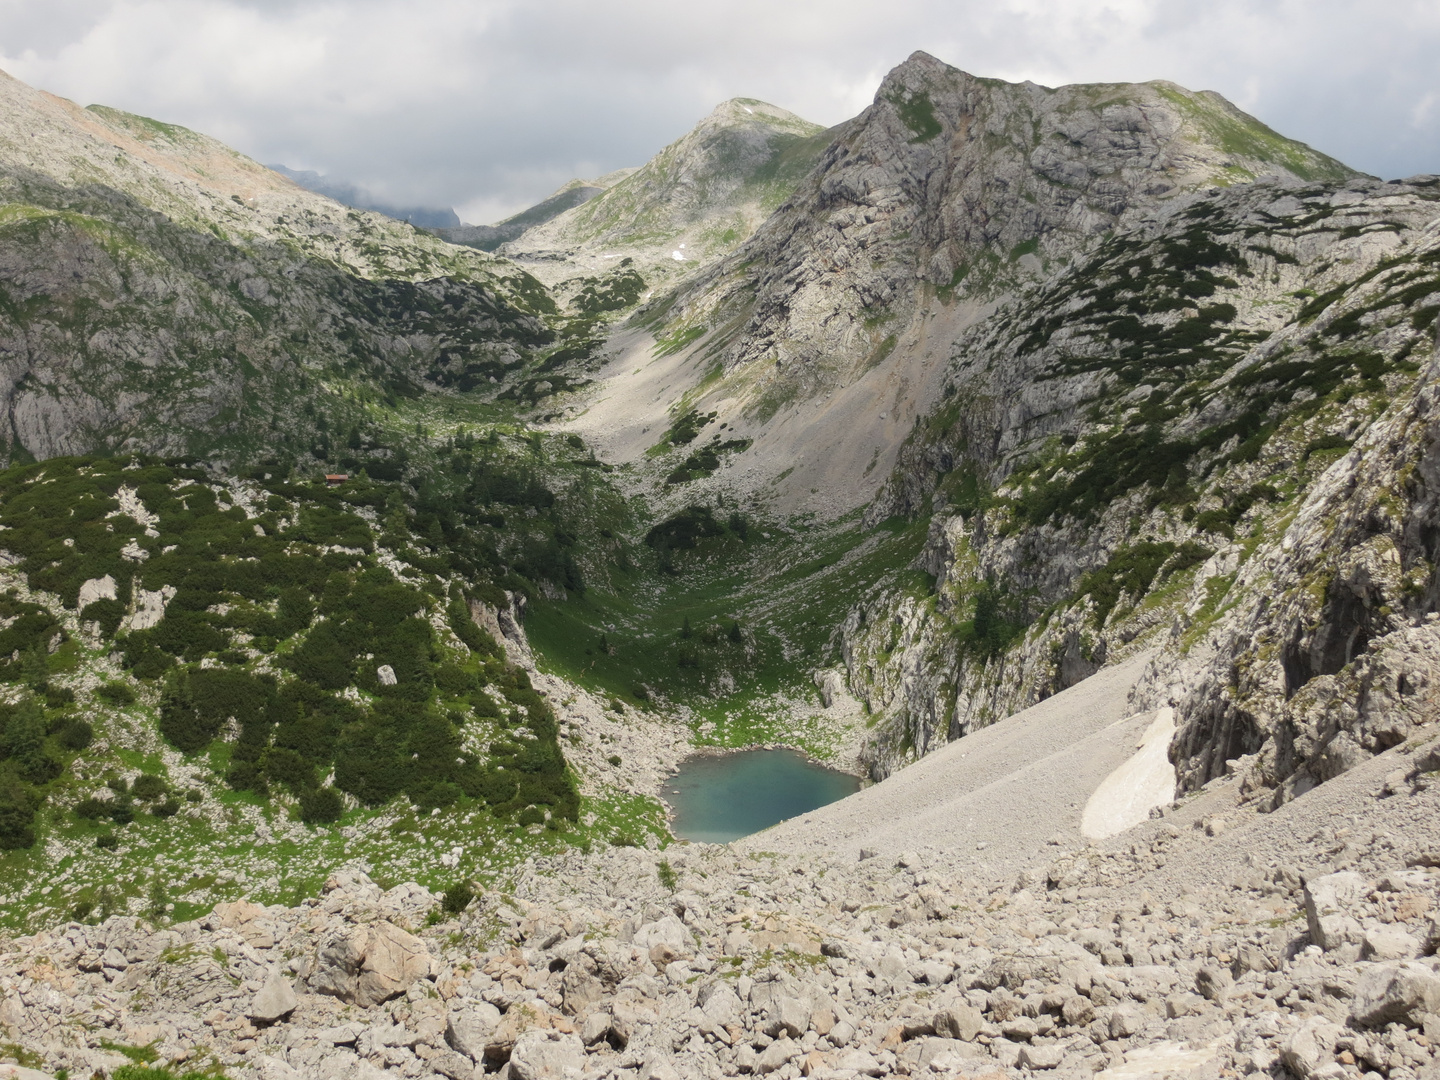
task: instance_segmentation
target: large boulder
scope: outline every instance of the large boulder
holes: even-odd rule
[[[1366,970],[1357,983],[1350,1011],[1351,1021],[1360,1026],[1378,1028],[1395,1021],[1413,1028],[1420,1026],[1427,1014],[1440,1013],[1440,976],[1427,965],[1414,961],[1397,964],[1377,964]]]
[[[364,1007],[371,1007],[402,994],[418,979],[430,975],[432,963],[430,953],[423,941],[388,922],[383,921],[367,926],[347,926],[328,937],[318,948],[315,970],[308,980],[312,989]]]
[[[562,1010],[568,1015],[583,1016],[601,1000],[604,994],[604,984],[598,977],[576,962],[566,968],[562,979],[561,988],[563,1001]]]
[[[1281,1057],[1291,1073],[1303,1080],[1313,1075],[1324,1066],[1332,1063],[1335,1045],[1344,1030],[1324,1016],[1313,1016],[1302,1023],[1282,1044]]]
[[[809,1029],[811,1017],[811,1008],[808,1002],[797,997],[786,995],[776,995],[766,1013],[765,1033],[772,1038],[778,1038],[783,1035],[792,1038],[799,1038]]]
[[[802,1055],[803,1051],[799,1043],[787,1037],[781,1037],[770,1044],[760,1055],[753,1071],[759,1074],[766,1074],[777,1071]]]
[[[703,985],[697,996],[697,1003],[704,1018],[702,1030],[714,1032],[741,1021],[743,1005],[733,988],[719,980]]]
[[[523,1033],[517,1038],[509,1059],[509,1074],[512,1080],[576,1080],[581,1074],[585,1061],[585,1051],[580,1037],[575,1034],[562,1033],[554,1030],[533,1029]]]
[[[530,1032],[547,1032],[553,1029],[570,1028],[570,1023],[556,1024],[559,1017],[549,1011],[541,1001],[516,1003],[505,1012],[498,1023],[485,1039],[483,1053],[488,1062],[498,1064],[508,1060],[524,1035]]]
[[[1359,944],[1363,933],[1361,925],[1353,912],[1369,890],[1367,883],[1359,874],[1347,871],[1318,877],[1304,882],[1304,901],[1309,930],[1312,942],[1328,952],[1346,944]]]
[[[646,950],[662,949],[675,957],[688,955],[693,952],[694,942],[688,930],[680,919],[672,914],[641,926],[634,932],[633,945]]]
[[[966,1004],[960,1003],[940,1010],[936,1014],[933,1021],[936,1034],[954,1040],[973,1041],[979,1033],[984,1023],[983,1017],[979,1010]]]
[[[267,980],[252,1002],[246,1014],[249,1019],[260,1024],[269,1024],[288,1016],[298,1006],[298,998],[289,979],[284,976],[278,967],[273,967],[269,973]]]
[[[445,1037],[448,1044],[457,1051],[477,1063],[482,1061],[489,1038],[501,1022],[501,1013],[497,1007],[487,1002],[478,1002],[452,1005],[448,1013]]]

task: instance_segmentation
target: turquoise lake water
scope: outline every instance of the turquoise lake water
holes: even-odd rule
[[[823,806],[858,791],[861,783],[858,777],[820,766],[793,750],[755,750],[716,755],[698,755],[682,761],[676,774],[666,781],[662,795],[673,812],[671,827],[676,837],[697,842],[724,843],[756,832],[778,822]]]

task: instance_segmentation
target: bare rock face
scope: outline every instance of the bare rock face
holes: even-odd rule
[[[247,1013],[248,1018],[258,1023],[272,1023],[283,1018],[293,1012],[299,1003],[292,984],[277,967],[272,969],[262,989],[258,992]]]
[[[246,426],[235,410],[256,397],[293,403],[305,364],[350,351],[343,337],[356,330],[367,339],[378,324],[360,296],[401,295],[418,276],[471,309],[464,322],[479,330],[469,356],[441,359],[440,339],[411,327],[402,350],[383,330],[366,355],[413,368],[418,349],[440,379],[457,379],[471,360],[514,362],[520,354],[501,326],[514,313],[533,331],[540,328],[534,312],[501,312],[492,257],[455,247],[380,214],[354,212],[295,184],[205,135],[99,106],[82,109],[0,73],[0,200],[29,207],[23,222],[6,224],[0,250],[0,284],[28,315],[0,323],[0,396],[11,422],[4,439],[7,461],[22,449],[40,458],[106,449],[177,453],[231,436]],[[386,265],[375,264],[370,238],[385,236]],[[313,336],[316,352],[296,353],[294,341]]]
[[[846,621],[843,648],[850,691],[880,715],[864,760],[877,780],[904,762],[1057,692],[1145,647],[1162,650],[1137,693],[1136,707],[1175,707],[1177,731],[1171,755],[1182,790],[1198,788],[1244,758],[1250,791],[1279,805],[1405,740],[1440,710],[1440,629],[1432,622],[1437,428],[1435,333],[1429,310],[1417,316],[1415,296],[1431,287],[1440,185],[1420,176],[1397,184],[1355,178],[1335,186],[1264,182],[1172,199],[1114,244],[1107,243],[963,333],[952,348],[945,400],[919,425],[868,518],[934,510],[921,563],[935,578],[934,601],[902,591],[867,599]],[[1204,354],[1216,374],[1203,376],[1173,356]],[[976,624],[990,627],[990,643],[948,647],[976,633]],[[1127,568],[1149,556],[1155,568],[1133,576]],[[1306,231],[1313,220],[1338,221],[1322,234]],[[1309,306],[1295,297],[1304,288],[1324,298]],[[1361,354],[1371,375],[1345,365]]]
[[[309,984],[319,993],[329,994],[365,1007],[373,1006],[402,994],[410,985],[430,973],[431,957],[424,942],[387,921],[382,921],[372,925],[344,927],[322,942],[317,951],[315,969]]]
[[[1327,951],[1349,943],[1358,943],[1361,935],[1361,925],[1351,912],[1367,891],[1367,883],[1360,875],[1352,872],[1342,872],[1307,880],[1304,887],[1305,911],[1312,941]]]
[[[483,1060],[488,1039],[500,1023],[501,1013],[495,1006],[487,1002],[482,1001],[459,1007],[451,1008],[447,1014],[446,1041],[453,1048],[478,1064]]]
[[[521,1035],[516,1041],[509,1059],[510,1076],[517,1080],[569,1080],[580,1075],[585,1061],[584,1047],[579,1036],[551,1030],[532,1030]]]
[[[1235,175],[1323,176],[1338,180],[1354,174],[1337,162],[1282,139],[1294,156],[1239,158],[1217,146],[1217,126],[1259,127],[1258,123],[1214,94],[1196,94],[1169,83],[1048,87],[976,78],[918,51],[886,76],[868,110],[834,130],[834,141],[792,197],[737,253],[685,289],[675,311],[689,318],[718,310],[742,319],[723,353],[727,367],[762,361],[774,370],[763,377],[772,394],[787,385],[808,396],[862,368],[925,304],[923,286],[968,289],[982,277],[1032,281],[1045,261],[1089,247],[1102,232],[1135,220],[1162,199]],[[865,318],[884,311],[884,326]]]
[[[739,98],[721,103],[691,131],[603,191],[543,223],[534,226],[501,250],[518,258],[546,260],[563,253],[568,256],[623,252],[637,260],[648,277],[692,269],[696,261],[730,252],[756,228],[793,189],[829,140],[821,127],[773,105],[753,99]],[[538,274],[546,274],[544,261],[533,263]]]
[[[1361,1026],[1375,1028],[1397,1022],[1413,1028],[1419,1026],[1426,1015],[1440,1013],[1440,977],[1431,966],[1417,962],[1374,965],[1362,974],[1357,984],[1350,1011],[1351,1020]]]

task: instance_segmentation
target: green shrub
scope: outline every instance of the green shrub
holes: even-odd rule
[[[449,807],[464,796],[465,792],[458,784],[448,781],[436,781],[428,783],[422,782],[411,786],[411,793],[418,809],[425,811]]]
[[[651,528],[645,538],[645,543],[652,548],[664,547],[673,549],[694,548],[699,539],[723,535],[724,529],[714,518],[709,508],[700,506],[690,506],[680,513]]]
[[[897,89],[885,98],[896,108],[897,115],[912,133],[911,143],[925,143],[942,133],[943,127],[935,115],[933,102],[926,91]]]
[[[964,643],[982,658],[991,659],[1002,654],[1023,635],[1028,624],[1022,605],[1002,586],[988,580],[982,580],[974,593],[974,613],[969,635],[963,635]]]
[[[455,696],[463,695],[472,690],[477,688],[477,680],[473,674],[454,664],[442,664],[436,669],[434,678],[436,686],[446,693]]]
[[[442,903],[442,909],[446,914],[458,915],[468,908],[475,898],[475,891],[471,883],[467,881],[462,881],[447,889],[443,896]]]
[[[153,643],[159,649],[172,655],[194,661],[206,655],[226,648],[229,643],[228,637],[214,626],[209,616],[197,611],[171,608],[154,630]]]
[[[131,793],[136,800],[147,802],[151,802],[159,799],[168,793],[168,787],[164,779],[156,775],[150,774],[142,774],[133,781],[131,788]]]
[[[344,805],[340,792],[331,787],[321,787],[301,794],[299,799],[302,821],[308,824],[332,823],[338,821],[344,813]]]
[[[244,726],[260,717],[274,692],[274,679],[218,668],[182,668],[168,680],[161,704],[160,730],[173,745],[184,753],[196,753],[208,746],[228,718],[234,718]]]
[[[13,775],[0,770],[0,850],[17,850],[31,847],[35,842],[34,818],[42,800],[41,796]]]
[[[448,625],[460,640],[473,652],[483,657],[492,657],[503,660],[504,653],[491,634],[476,624],[463,597],[456,597],[449,602],[446,609]],[[501,594],[500,607],[505,607],[508,603]]]
[[[72,688],[47,685],[44,690],[45,706],[50,709],[61,709],[76,703],[76,694]]]
[[[112,1080],[226,1080],[226,1074],[212,1069],[201,1071],[189,1071],[178,1073],[169,1068],[146,1064],[132,1064],[120,1067],[112,1073]],[[144,1058],[145,1061],[154,1061],[156,1058]]]
[[[276,637],[280,638],[289,637],[308,627],[313,619],[315,608],[307,591],[299,587],[291,587],[282,591],[279,599],[278,608]]]
[[[307,792],[316,788],[318,784],[315,765],[303,755],[287,747],[273,747],[264,755],[264,770],[266,779],[272,783],[283,784],[296,794]]]
[[[122,663],[135,677],[145,679],[154,679],[162,676],[176,664],[173,658],[154,644],[153,631],[141,631],[128,634],[121,644]]]
[[[106,637],[113,637],[126,614],[126,607],[114,599],[101,599],[90,603],[80,612],[80,621],[85,622],[99,622],[102,635]]]
[[[125,684],[116,682],[107,682],[100,685],[96,690],[97,696],[108,703],[118,706],[125,706],[135,703],[136,695],[132,688]]]
[[[1095,626],[1103,626],[1123,592],[1136,601],[1145,595],[1163,568],[1163,578],[1204,561],[1213,552],[1194,541],[1179,546],[1167,541],[1143,541],[1115,550],[1104,567],[1085,573],[1076,589],[1075,597],[1090,595],[1096,605]]]

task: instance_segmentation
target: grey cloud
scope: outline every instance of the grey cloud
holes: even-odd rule
[[[728,96],[767,99],[820,123],[833,124],[864,108],[882,74],[918,47],[977,74],[1049,83],[1166,78],[1197,89],[1215,89],[1281,131],[1363,169],[1388,176],[1440,170],[1440,72],[1432,59],[1440,45],[1440,11],[1430,2],[1198,0],[829,0],[744,0],[676,5],[670,0],[531,0],[431,0],[426,5],[374,0],[0,0],[0,66],[46,90],[153,115],[210,132],[257,158],[327,172],[403,204],[452,205],[495,217],[534,201],[568,178],[640,163]]]

